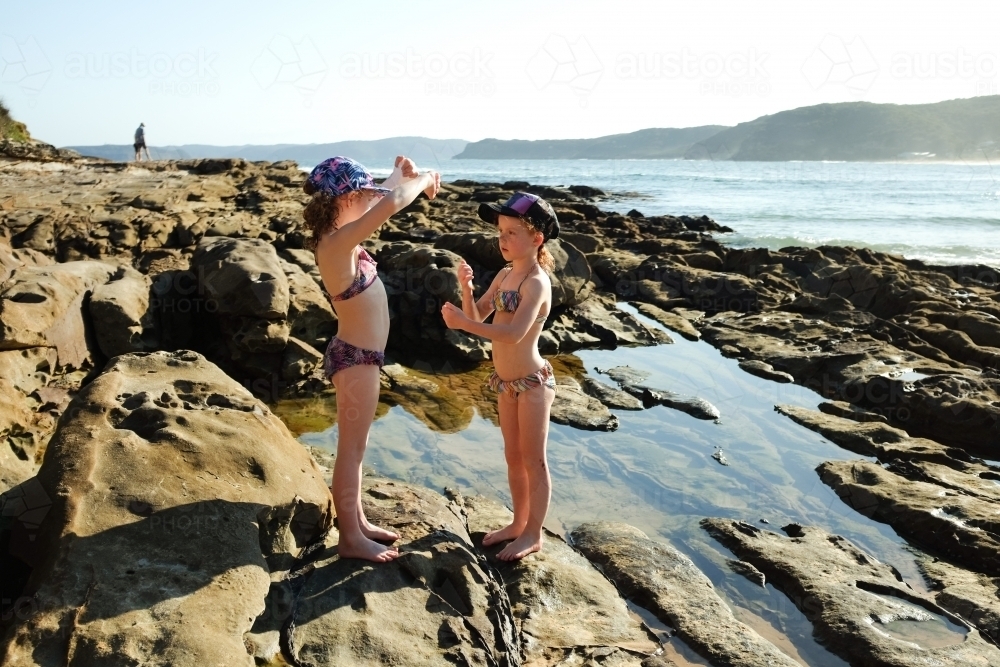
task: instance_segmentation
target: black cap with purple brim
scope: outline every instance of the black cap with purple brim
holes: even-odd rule
[[[503,204],[487,203],[479,204],[478,215],[485,221],[496,224],[499,216],[503,215],[526,219],[542,234],[545,241],[558,237],[560,226],[556,215],[551,205],[541,198],[529,193],[517,192]]]

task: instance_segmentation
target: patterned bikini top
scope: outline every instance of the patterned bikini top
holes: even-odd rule
[[[338,295],[329,297],[331,301],[342,301],[350,299],[366,290],[374,281],[377,277],[377,273],[376,268],[377,264],[371,256],[361,246],[357,246],[357,271],[355,279],[343,292]]]
[[[512,271],[512,266],[507,267],[508,272],[501,281],[495,294],[493,300],[494,309],[498,312],[514,313],[520,304],[521,298],[519,290],[524,281],[534,270],[527,272],[515,290],[503,290],[499,289],[506,278]],[[540,315],[535,319],[535,323],[544,322],[548,315]]]

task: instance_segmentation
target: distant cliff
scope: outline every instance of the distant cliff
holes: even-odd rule
[[[863,102],[824,104],[785,111],[740,124],[697,142],[684,154],[687,159],[758,161],[804,160],[881,161],[904,159],[949,159],[980,160],[1000,156],[1000,96],[986,96],[919,105],[878,104]]]
[[[454,159],[626,159],[681,158],[692,145],[728,128],[724,126],[711,125],[691,128],[652,128],[625,134],[612,135],[588,139],[544,140],[509,140],[487,139],[469,144]]]
[[[820,161],[969,160],[1000,159],[1000,95],[916,105],[879,104],[864,102],[825,104],[783,111],[731,127],[710,125],[687,128],[654,128],[588,139],[538,140],[510,140],[488,139],[470,143],[459,139],[438,140],[419,137],[397,137],[368,141],[348,141],[326,144],[291,144],[230,146],[190,145],[151,147],[153,159],[176,159],[238,157],[254,161],[292,160],[307,168],[334,154],[350,155],[370,168],[387,168],[396,154],[410,155],[422,166],[444,168],[442,163],[450,159],[693,159],[753,161]],[[69,146],[81,154],[121,161],[133,159],[132,145]],[[0,134],[25,127],[11,120],[0,104]]]

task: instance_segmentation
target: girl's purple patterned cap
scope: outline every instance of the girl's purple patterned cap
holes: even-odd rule
[[[350,158],[341,156],[335,156],[316,165],[309,175],[308,180],[314,187],[315,191],[322,192],[335,196],[362,189],[372,190],[384,194],[391,191],[376,185],[372,176],[361,164]]]
[[[536,229],[542,233],[545,241],[558,237],[560,227],[557,216],[550,204],[543,199],[533,194],[522,192],[517,192],[502,205],[493,203],[481,203],[478,210],[479,218],[496,225],[499,215],[504,215],[527,219]]]

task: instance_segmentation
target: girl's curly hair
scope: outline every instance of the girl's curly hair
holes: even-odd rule
[[[330,230],[336,227],[336,222],[341,210],[342,196],[335,196],[323,191],[317,191],[311,182],[307,180],[303,187],[305,193],[313,196],[302,212],[305,223],[305,229],[308,235],[304,242],[304,248],[314,251],[320,238]]]
[[[542,269],[550,273],[554,270],[555,266],[554,258],[546,247],[544,242],[539,247],[537,253],[537,260]],[[543,233],[535,227],[529,219],[521,217],[519,219],[524,227],[529,231],[535,233]]]

